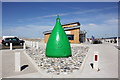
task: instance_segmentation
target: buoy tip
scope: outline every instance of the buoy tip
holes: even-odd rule
[[[60,21],[60,18],[58,14],[56,20],[59,21]]]
[[[59,18],[59,15],[57,15],[57,18]]]

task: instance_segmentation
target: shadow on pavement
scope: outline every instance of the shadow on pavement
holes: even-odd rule
[[[30,65],[24,65],[21,67],[21,71],[22,71]]]
[[[3,50],[10,49],[10,46],[6,46],[0,45],[0,50]],[[16,49],[23,49],[23,46],[13,46],[13,50]],[[29,47],[26,47],[27,50]]]

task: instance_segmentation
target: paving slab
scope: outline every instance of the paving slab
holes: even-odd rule
[[[16,49],[11,51],[9,50],[2,50],[2,77],[5,77],[3,78],[7,77],[19,75],[31,73],[37,72],[37,70],[34,66],[26,57],[23,53],[24,50],[22,49]],[[21,61],[21,67],[23,68],[24,68],[23,70],[19,72],[15,72],[15,52],[20,52],[20,54],[21,58],[20,56]],[[25,65],[27,67],[25,68]],[[24,67],[23,67],[22,66],[24,66]]]
[[[86,59],[84,67],[81,73],[78,72],[78,73],[73,74],[74,77],[85,78],[118,78],[118,50],[114,45],[106,44],[92,44],[94,45],[89,45],[90,49],[87,56],[87,59]],[[98,63],[100,71],[98,72],[95,70],[91,68],[90,63],[93,62],[94,51],[98,51],[99,53],[99,63]],[[80,75],[77,75],[78,74]]]
[[[118,78],[118,50],[114,45],[108,44],[77,44],[78,47],[78,45],[81,46],[89,46],[90,49],[89,50],[87,56],[85,60],[84,65],[82,68],[82,70],[74,72],[74,73],[68,75],[60,76],[52,75],[54,76],[47,76],[43,74],[42,75],[42,71],[40,72],[38,72],[26,74],[15,76],[10,77],[13,78],[11,77],[18,78],[51,78],[49,77],[54,78]],[[94,61],[93,60],[94,51],[98,51],[99,53],[99,67],[100,71],[97,72],[97,71],[91,68],[90,63]]]
[[[0,80],[2,77],[2,51],[0,51]]]

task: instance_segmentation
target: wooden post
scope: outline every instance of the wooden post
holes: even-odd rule
[[[20,52],[16,52],[15,55],[15,72],[19,72],[21,70],[20,63]]]

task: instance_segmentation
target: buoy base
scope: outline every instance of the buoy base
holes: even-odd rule
[[[72,55],[64,56],[52,56],[46,55],[46,57],[51,58],[67,58],[72,57]]]

